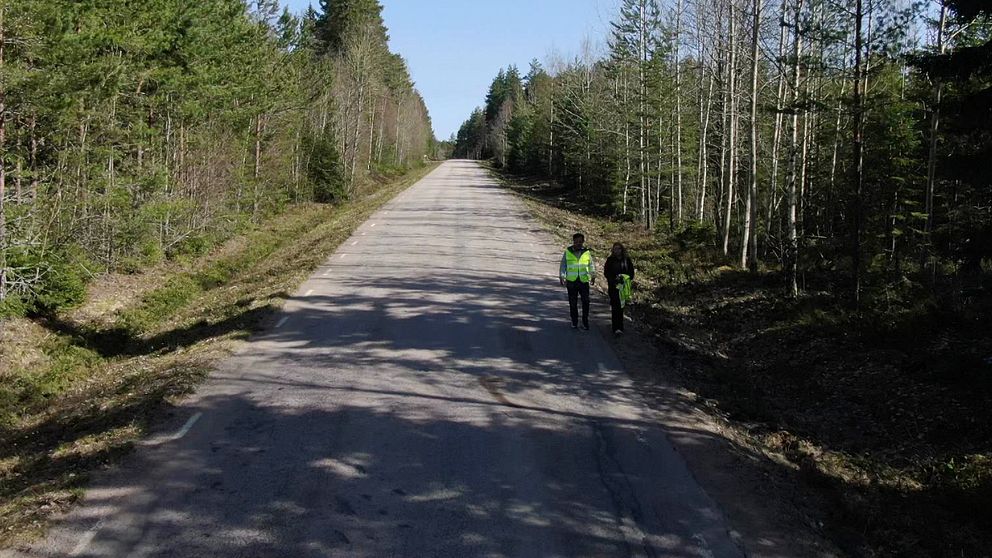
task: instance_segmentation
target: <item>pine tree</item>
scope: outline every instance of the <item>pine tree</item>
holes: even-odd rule
[[[0,7],[0,187],[0,315],[12,309],[55,309],[78,298],[83,277],[99,271],[139,270],[164,258],[199,251],[235,232],[244,222],[277,212],[288,201],[338,201],[348,189],[361,185],[386,152],[394,153],[396,170],[419,164],[434,147],[429,115],[401,60],[389,52],[378,2],[334,3],[334,19],[312,10],[298,19],[271,0],[205,0],[193,3],[165,0],[131,3],[9,0]],[[330,30],[342,39],[342,51],[331,53],[319,38]],[[345,85],[351,82],[368,85],[360,101]],[[340,145],[345,136],[351,141],[347,152]]]
[[[388,36],[382,17],[382,7],[377,0],[319,0],[319,14],[315,21],[316,35],[324,52],[335,54],[339,54],[345,51],[349,42],[356,40],[356,36],[371,35],[372,40],[384,45],[388,42]]]

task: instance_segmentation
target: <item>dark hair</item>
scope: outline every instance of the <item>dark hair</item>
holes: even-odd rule
[[[613,248],[619,246],[621,250],[621,255],[620,257],[624,260],[628,259],[629,257],[627,251],[627,250],[623,244],[619,242],[615,242],[613,245]],[[611,257],[612,255],[612,248],[611,250]]]
[[[581,238],[584,242],[585,236],[584,238],[584,234],[576,232],[572,237],[573,241],[578,239]]]

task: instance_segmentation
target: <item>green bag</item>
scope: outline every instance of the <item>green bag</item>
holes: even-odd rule
[[[630,276],[625,274],[618,274],[617,288],[620,296],[621,307],[625,307],[628,302],[632,299],[632,280]]]

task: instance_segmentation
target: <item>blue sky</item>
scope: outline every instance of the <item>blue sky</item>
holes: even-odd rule
[[[544,62],[553,51],[567,57],[577,54],[585,37],[601,42],[614,12],[615,0],[381,0],[385,22],[389,29],[392,50],[401,54],[407,60],[413,79],[428,105],[437,137],[444,140],[455,132],[474,107],[481,104],[491,81],[501,67],[516,64],[524,74],[533,58]],[[302,11],[311,0],[282,0],[293,10]]]

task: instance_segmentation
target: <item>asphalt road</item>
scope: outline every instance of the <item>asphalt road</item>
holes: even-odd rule
[[[100,476],[77,508],[56,523],[42,543],[15,556],[146,557],[410,557],[623,556],[742,557],[719,510],[696,482],[637,393],[600,331],[571,330],[564,290],[558,286],[557,267],[561,251],[527,214],[523,205],[472,162],[452,160],[376,212],[302,287],[269,329],[228,360],[183,407],[175,425],[147,442],[118,469]],[[608,321],[608,308],[597,299],[592,307],[600,324]]]

